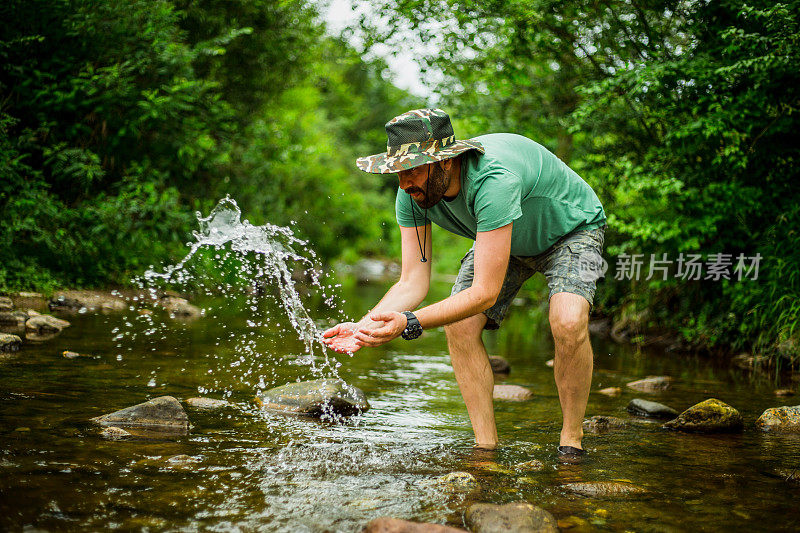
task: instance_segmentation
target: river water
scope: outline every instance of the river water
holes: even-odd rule
[[[777,471],[800,467],[800,441],[797,437],[762,435],[752,423],[765,408],[799,402],[774,396],[775,387],[791,385],[790,378],[756,377],[706,358],[639,351],[593,337],[596,360],[593,389],[621,385],[623,394],[615,399],[592,393],[587,413],[626,417],[625,406],[634,396],[652,398],[680,410],[711,396],[737,407],[745,418],[745,432],[735,435],[690,435],[661,430],[658,424],[636,424],[614,433],[584,438],[592,459],[583,465],[559,465],[553,456],[561,421],[552,370],[544,364],[554,353],[542,306],[515,307],[501,331],[486,335],[489,351],[509,359],[513,370],[504,381],[532,388],[534,399],[524,403],[495,402],[501,445],[497,453],[473,453],[471,428],[446,354],[444,334],[437,329],[412,342],[397,340],[377,349],[363,349],[353,356],[336,354],[328,367],[365,392],[372,410],[348,422],[338,424],[264,413],[253,402],[259,374],[267,376],[264,386],[317,377],[309,368],[304,342],[277,320],[251,325],[260,316],[281,314],[270,302],[254,308],[251,297],[201,297],[195,302],[206,310],[205,316],[190,322],[174,321],[157,312],[146,322],[135,313],[62,315],[73,323],[57,338],[0,360],[0,530],[84,530],[357,531],[371,519],[382,515],[463,526],[463,511],[474,501],[499,503],[526,500],[550,511],[573,531],[662,531],[797,530],[800,526],[800,485],[783,480]],[[200,395],[231,400],[239,407],[210,413],[187,408],[192,427],[188,435],[177,439],[104,441],[88,419],[163,394],[182,399]],[[354,317],[376,301],[384,286],[353,286],[340,289],[344,309],[335,311],[321,297],[308,300],[309,313],[322,327],[343,312]],[[602,499],[573,495],[562,487],[567,482],[627,480],[648,490],[645,496]],[[469,471],[480,481],[480,490],[470,494],[447,493],[430,480],[452,471]],[[678,381],[671,390],[652,396],[625,390],[625,383],[649,375],[671,375]],[[544,464],[542,471],[516,471],[515,464],[535,458]],[[60,355],[66,349],[93,356],[69,360]],[[449,286],[436,282],[433,297],[445,296]],[[163,334],[150,339],[145,333],[155,322]],[[247,364],[242,363],[242,339],[247,338]]]

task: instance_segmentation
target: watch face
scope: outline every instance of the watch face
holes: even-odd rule
[[[422,327],[417,323],[409,324],[403,332],[402,337],[407,340],[412,340],[418,338],[422,333]]]

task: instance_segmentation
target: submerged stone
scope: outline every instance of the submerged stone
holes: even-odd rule
[[[189,427],[188,416],[178,400],[171,396],[163,396],[92,419],[93,422],[106,426],[152,428],[159,431],[179,433],[187,433]]]
[[[673,379],[668,376],[652,376],[627,383],[627,387],[642,392],[652,393],[659,392],[669,389],[671,387]]]
[[[673,418],[679,414],[678,411],[670,407],[660,403],[641,399],[634,399],[627,405],[627,410],[636,416],[659,418]]]
[[[597,415],[583,421],[583,429],[585,432],[597,434],[623,428],[627,426],[626,420],[611,416]]]
[[[470,530],[476,533],[554,533],[558,532],[557,522],[552,514],[527,502],[516,502],[502,505],[483,503],[473,504],[468,509],[465,516],[466,523]]]
[[[687,409],[676,418],[664,424],[665,428],[685,431],[704,432],[714,432],[737,431],[742,429],[743,424],[741,415],[736,409],[721,401],[713,398],[699,403]]]
[[[787,406],[766,409],[758,419],[755,424],[757,429],[767,432],[787,432],[800,433],[800,405],[791,407]]]
[[[519,472],[526,471],[539,471],[543,469],[544,465],[541,461],[537,460],[530,460],[524,462],[518,463],[513,466],[514,469]]]
[[[516,385],[500,384],[495,384],[493,390],[493,398],[497,400],[516,401],[523,401],[531,399],[533,397],[533,393],[528,389],[524,387]]]
[[[199,409],[217,409],[234,406],[233,404],[225,400],[214,399],[202,397],[193,397],[185,400],[185,402],[188,406]]]
[[[480,486],[476,478],[471,474],[467,472],[451,472],[435,479],[435,484],[447,492],[459,493],[460,492],[471,492],[479,489]]]
[[[510,374],[510,365],[508,361],[504,358],[499,356],[489,356],[489,360],[492,370],[493,374]]]
[[[569,491],[583,496],[604,498],[605,497],[611,497],[635,495],[640,495],[649,492],[643,488],[628,482],[616,481],[611,482],[586,482],[568,483],[562,486]]]
[[[285,413],[319,417],[325,414],[336,414],[342,416],[348,416],[368,411],[369,405],[364,394],[360,389],[349,385],[341,379],[321,379],[309,381],[291,383],[268,390],[255,398],[260,406],[266,409]]]
[[[101,438],[108,440],[124,440],[132,437],[131,433],[119,427],[112,426],[104,429],[100,434]]]
[[[372,520],[363,528],[362,533],[459,533],[465,530],[439,524],[421,523],[408,521],[390,517],[380,517]]]
[[[792,389],[778,389],[774,391],[775,396],[784,397],[793,396],[796,392]]]
[[[19,336],[11,334],[0,333],[0,352],[15,352],[19,350],[22,344],[21,338]]]
[[[611,397],[620,395],[622,391],[620,387],[609,387],[598,390],[597,392],[606,396],[610,396]]]

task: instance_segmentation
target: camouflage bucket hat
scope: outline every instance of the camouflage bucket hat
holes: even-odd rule
[[[356,163],[359,169],[371,173],[387,174],[454,157],[469,150],[485,151],[480,142],[473,140],[461,140],[457,141],[448,114],[440,109],[419,109],[406,112],[393,118],[385,126],[388,138],[387,152],[359,158]]]

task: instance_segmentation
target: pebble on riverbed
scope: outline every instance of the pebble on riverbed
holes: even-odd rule
[[[687,409],[676,418],[664,424],[664,428],[694,432],[717,432],[740,431],[743,426],[742,417],[736,409],[719,400],[711,398],[697,404]]]
[[[625,420],[611,416],[596,415],[583,421],[583,430],[588,433],[599,434],[626,427],[627,423]]]
[[[470,530],[476,533],[529,533],[533,532],[548,533],[558,533],[557,521],[552,514],[527,502],[515,502],[502,505],[498,505],[486,503],[478,503],[470,506],[465,515],[465,521]]]
[[[133,437],[131,433],[121,428],[112,426],[104,429],[100,434],[101,438],[108,440],[124,440]]]
[[[562,486],[569,491],[583,496],[599,498],[604,498],[645,494],[649,491],[643,488],[628,482],[616,481],[612,482],[584,482],[568,483]]]
[[[758,419],[755,424],[757,429],[766,432],[783,432],[800,433],[800,405],[791,407],[787,406],[766,409]]]
[[[434,484],[446,492],[455,493],[467,493],[477,491],[480,487],[476,478],[471,474],[467,472],[451,472],[435,479]]]

